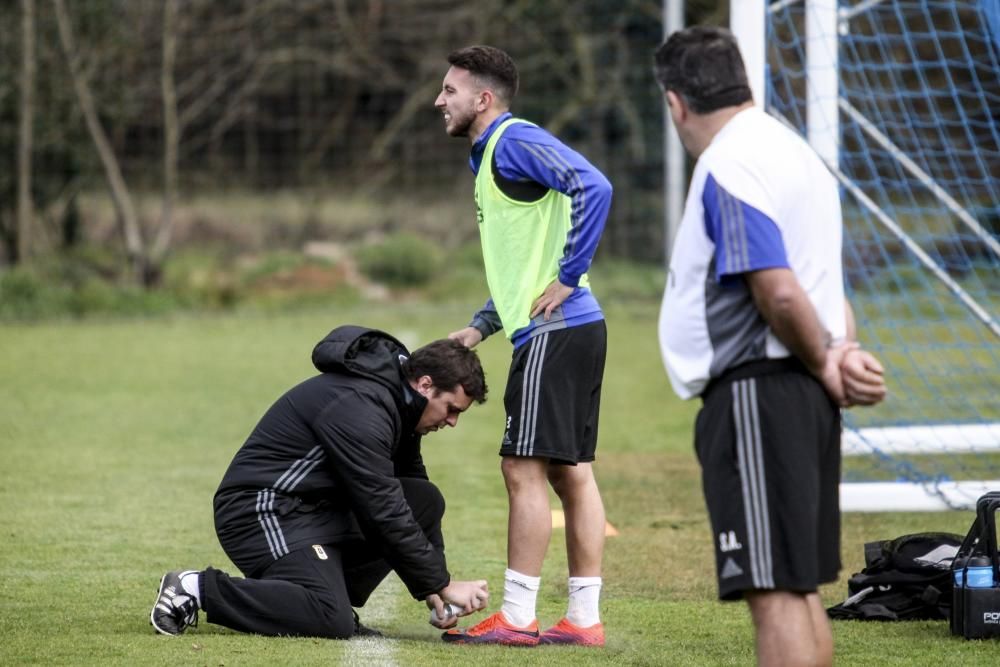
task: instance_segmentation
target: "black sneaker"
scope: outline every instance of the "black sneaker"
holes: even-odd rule
[[[161,580],[156,601],[150,613],[150,622],[157,632],[166,635],[181,635],[188,627],[197,626],[199,609],[196,599],[184,592],[181,582],[181,577],[195,571],[173,571],[165,574]]]
[[[383,637],[384,635],[379,631],[364,625],[360,622],[357,612],[352,609],[354,620],[354,626],[353,637]]]

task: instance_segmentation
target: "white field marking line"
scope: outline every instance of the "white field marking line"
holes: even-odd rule
[[[352,667],[397,667],[395,656],[398,641],[387,637],[360,637],[348,640],[340,664]],[[372,594],[364,607],[358,612],[362,624],[377,629],[385,622],[395,617],[399,606],[397,601],[402,599],[403,589],[402,582],[393,571],[386,578]]]

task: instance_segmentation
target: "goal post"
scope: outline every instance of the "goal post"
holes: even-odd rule
[[[984,491],[1000,488],[1000,86],[1000,0],[732,0],[731,25],[746,60],[755,98],[768,112],[805,136],[841,183],[845,230],[843,250],[847,292],[856,313],[860,340],[886,364],[890,395],[882,405],[845,412],[843,509],[863,512],[970,508]]]

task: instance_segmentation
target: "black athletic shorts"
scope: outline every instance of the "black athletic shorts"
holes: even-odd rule
[[[603,320],[579,326],[545,332],[533,338],[514,351],[504,398],[506,422],[499,455],[548,458],[553,463],[573,464],[594,461],[597,439],[601,388],[606,355],[606,326]]]
[[[816,591],[819,584],[836,580],[840,567],[840,521],[839,502],[841,413],[820,384],[794,359],[754,362],[738,367],[709,385],[695,425],[695,448],[702,467],[704,491],[714,538],[720,600],[740,599],[746,590]]]

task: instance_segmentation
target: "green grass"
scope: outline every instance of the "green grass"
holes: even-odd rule
[[[313,372],[308,359],[313,344],[335,325],[352,322],[385,328],[414,346],[466,324],[473,307],[397,303],[368,307],[345,305],[278,313],[244,311],[224,315],[6,325],[0,328],[0,499],[4,512],[0,532],[0,664],[84,665],[471,664],[745,665],[753,662],[752,633],[744,605],[716,603],[711,547],[690,434],[697,403],[679,403],[670,390],[658,356],[655,305],[608,308],[610,344],[596,469],[610,520],[621,533],[607,542],[602,610],[609,636],[607,649],[597,651],[558,647],[531,650],[444,646],[427,622],[427,609],[408,598],[400,582],[390,579],[361,617],[396,638],[385,642],[265,638],[240,635],[206,623],[180,638],[156,636],[147,621],[159,576],[167,569],[212,565],[235,571],[215,541],[210,499],[229,460],[263,411],[288,387]],[[503,418],[502,397],[510,346],[500,338],[486,341],[480,349],[491,388],[491,401],[464,414],[457,429],[425,439],[425,456],[430,473],[449,499],[445,527],[450,567],[457,578],[488,578],[493,592],[492,610],[499,607],[504,566],[506,501],[496,453]],[[839,622],[835,625],[838,665],[992,664],[997,644],[951,639],[945,623],[874,624]],[[845,577],[861,568],[863,542],[927,530],[966,531],[972,515],[970,513],[848,515],[844,522],[844,577],[822,591],[826,604],[838,603],[846,591]],[[541,623],[551,623],[564,613],[566,553],[557,529],[546,562],[538,607]]]

